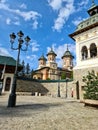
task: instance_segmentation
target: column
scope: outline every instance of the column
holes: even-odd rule
[[[90,49],[88,47],[88,60],[90,57]]]

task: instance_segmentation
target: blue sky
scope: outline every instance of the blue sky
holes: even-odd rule
[[[0,0],[0,55],[2,55],[13,56],[16,60],[17,55],[17,51],[15,51],[11,50],[10,45],[10,40],[9,36],[13,31],[16,35],[21,29],[26,37],[28,35],[31,39],[29,47],[27,52],[22,52],[21,50],[20,58],[21,62],[23,59],[25,62],[30,64],[30,68],[35,70],[38,66],[38,59],[43,53],[47,59],[46,55],[49,51],[51,46],[57,55],[56,59],[59,67],[62,67],[62,60],[61,58],[64,53],[66,50],[66,46],[68,43],[69,49],[74,56],[75,56],[75,43],[68,35],[74,32],[78,23],[84,20],[89,17],[87,11],[91,6],[91,4],[92,0]],[[15,47],[17,47],[17,39],[15,43]],[[95,0],[96,5],[97,4],[97,0]],[[75,58],[74,60],[74,65],[75,63]]]

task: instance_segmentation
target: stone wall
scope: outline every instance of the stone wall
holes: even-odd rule
[[[48,93],[49,92],[43,85],[36,81],[25,79],[18,79],[17,82],[17,90],[15,91],[20,92],[27,92],[32,94],[33,95],[36,93],[34,92],[42,93],[44,95]]]
[[[93,69],[97,74],[98,72],[98,67],[88,67],[90,68],[81,69],[77,69],[76,71],[76,68],[73,72],[74,78],[75,83],[77,80],[79,83],[79,88],[80,98],[82,101],[83,97],[83,92],[84,94],[83,88],[84,84],[82,80],[84,75],[85,77],[88,73],[88,70],[90,73]],[[76,83],[75,85],[74,83],[74,89],[75,87]]]
[[[72,82],[66,82],[68,83],[64,82],[60,81],[62,82],[58,81],[60,82],[54,82],[50,81],[52,82],[42,83],[41,83],[45,88],[49,90],[49,93],[48,94],[52,96],[56,97],[60,95],[61,97],[65,97],[68,96],[66,97],[71,98],[71,97],[72,87],[74,92],[74,90]]]
[[[67,83],[64,81],[44,81],[44,82],[42,81],[38,82],[40,81],[26,80],[18,79],[17,84],[17,92],[29,92],[29,93],[34,95],[36,92],[41,93],[41,95],[47,95],[55,97],[57,97],[59,93],[60,97],[64,97],[64,99],[67,95],[68,98],[71,98],[72,91],[73,89],[74,95],[75,98],[75,88],[73,86],[73,82],[67,82]]]

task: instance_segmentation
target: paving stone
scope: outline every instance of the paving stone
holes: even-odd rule
[[[7,108],[8,96],[9,95],[4,95],[0,96],[0,130],[97,130],[98,128],[98,109],[90,107],[84,107],[84,105],[83,103],[79,103],[79,101],[75,100],[69,100],[62,98],[58,98],[43,96],[17,96],[17,102],[16,107],[12,108]]]

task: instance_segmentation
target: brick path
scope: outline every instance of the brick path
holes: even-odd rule
[[[94,108],[86,107],[83,106],[85,105],[76,101],[72,101],[64,99],[58,98],[49,97],[43,96],[39,97],[31,96],[17,96],[17,104],[15,108],[9,108],[5,107],[7,106],[8,97],[4,95],[2,96],[0,96],[0,130],[98,130],[98,109]]]

